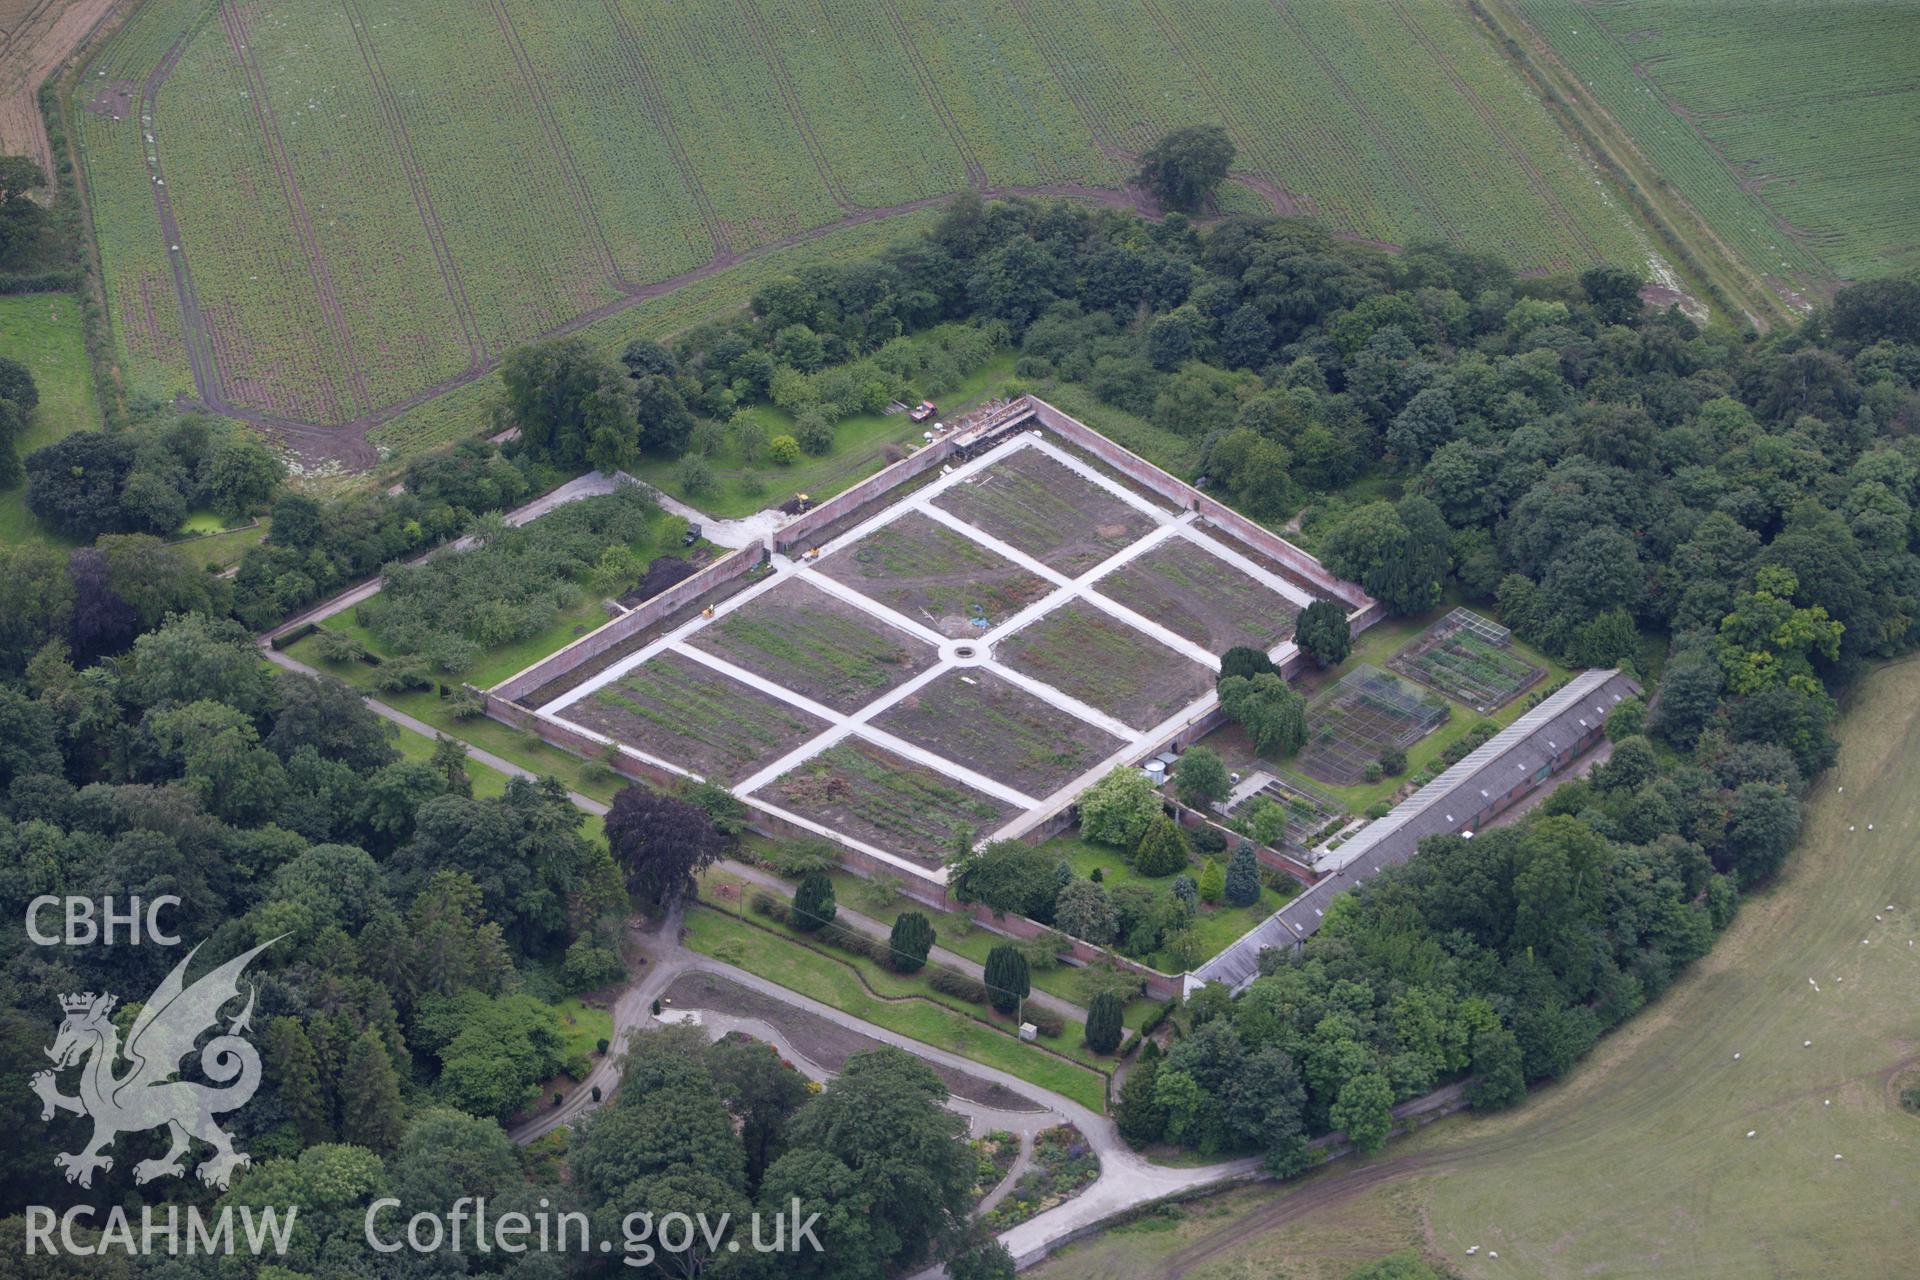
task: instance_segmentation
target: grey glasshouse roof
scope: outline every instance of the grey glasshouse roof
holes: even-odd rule
[[[1222,982],[1237,991],[1256,976],[1259,951],[1297,945],[1317,930],[1324,910],[1333,897],[1386,867],[1407,861],[1427,835],[1459,831],[1488,804],[1552,763],[1561,752],[1602,723],[1614,704],[1638,692],[1638,685],[1616,669],[1583,672],[1380,819],[1365,827],[1336,851],[1340,869],[1314,885],[1190,975],[1190,982]]]

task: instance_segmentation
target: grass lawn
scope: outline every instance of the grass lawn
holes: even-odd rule
[[[928,917],[934,928],[938,945],[983,966],[991,948],[1010,939],[980,925],[964,912],[942,912],[895,891],[881,901],[876,881],[841,869],[827,873],[835,888],[836,901],[842,906],[891,927],[900,915],[917,910]],[[1034,970],[1030,978],[1035,989],[1083,1007],[1090,1001],[1080,982],[1081,969],[1063,963],[1051,969]],[[1133,1030],[1145,1024],[1158,1010],[1159,1002],[1143,996],[1127,1001],[1122,1021]],[[746,850],[750,857],[754,846],[770,843],[760,836],[748,836]]]
[[[472,785],[473,794],[476,799],[494,798],[503,794],[509,779],[507,775],[470,757],[465,762],[465,768]],[[396,746],[404,759],[420,762],[429,761],[435,748],[434,739],[400,728],[395,741]]]
[[[1197,945],[1191,965],[1198,965],[1224,949],[1286,902],[1290,896],[1264,886],[1260,901],[1245,908],[1203,904],[1192,925]],[[1087,841],[1073,834],[1050,839],[1042,848],[1068,861],[1077,877],[1089,878],[1095,869],[1102,870],[1102,884],[1109,889],[1132,883],[1146,883],[1164,892],[1171,892],[1172,877],[1154,879],[1141,876],[1128,866],[1120,849]],[[1164,973],[1178,973],[1192,966],[1181,963],[1164,950],[1137,959]],[[1194,863],[1189,873],[1197,879],[1203,862]]]
[[[215,531],[174,544],[175,551],[202,568],[212,567],[223,570],[238,563],[248,549],[259,544],[267,535],[271,526],[270,518],[262,515],[258,522],[224,532],[219,531],[221,522],[218,517],[212,517]]]
[[[613,1033],[613,1018],[610,1010],[587,1007],[574,995],[553,1006],[560,1016],[564,1040],[564,1056],[569,1057],[576,1055],[591,1058],[597,1053],[600,1040],[610,1040]]]
[[[631,473],[716,518],[741,517],[786,501],[796,493],[806,493],[816,501],[828,499],[887,466],[882,450],[889,445],[918,444],[929,425],[912,423],[905,414],[856,416],[835,424],[833,450],[822,457],[805,456],[792,466],[782,467],[766,461],[748,463],[730,443],[709,459],[716,479],[716,488],[695,495],[677,483],[677,459],[649,458]],[[1000,392],[1012,376],[1016,355],[1004,351],[938,398],[946,411]],[[743,412],[765,424],[770,437],[793,432],[793,417],[770,405],[754,405]]]
[[[1049,380],[1035,391],[1038,396],[1125,448],[1183,480],[1191,480],[1200,460],[1201,440],[1159,427],[1143,418],[1100,400],[1082,383]]]
[[[1901,1110],[1899,1090],[1918,1086],[1914,984],[1920,976],[1920,943],[1920,863],[1910,852],[1920,824],[1920,662],[1909,659],[1878,669],[1854,690],[1838,726],[1840,762],[1814,785],[1800,846],[1773,887],[1749,899],[1714,949],[1651,1007],[1604,1040],[1581,1065],[1510,1113],[1446,1118],[1361,1162],[1344,1161],[1287,1187],[1264,1186],[1192,1203],[1155,1225],[1104,1233],[1034,1270],[1044,1280],[1143,1280],[1168,1274],[1170,1257],[1205,1255],[1207,1276],[1287,1275],[1295,1280],[1342,1280],[1359,1262],[1412,1244],[1470,1277],[1584,1277],[1889,1276],[1913,1273],[1914,1204],[1920,1203],[1920,1115]]]
[[[227,519],[212,511],[201,508],[189,513],[177,532],[177,536],[201,535],[219,532],[227,527]]]
[[[14,443],[21,458],[76,431],[101,429],[102,422],[91,370],[84,345],[78,302],[70,294],[59,293],[0,296],[0,352],[25,365],[33,376],[40,399],[26,430]],[[70,546],[70,542],[46,529],[25,507],[25,481],[0,495],[0,543],[15,544],[33,540]]]
[[[988,1020],[1008,1035],[1017,1035],[1018,1022],[989,1008],[934,990],[925,970],[915,974],[903,974],[867,957],[845,953],[802,932],[751,911],[749,906],[746,911],[751,922],[793,941],[795,945],[818,948],[856,971],[871,992],[886,998],[911,996],[934,1001],[962,1014]],[[1084,1021],[1065,1019],[1059,1037],[1044,1037],[1041,1045],[1100,1071],[1112,1069],[1113,1057],[1091,1052],[1084,1044]],[[736,883],[724,899],[713,904],[730,911],[743,895],[750,900],[753,886]],[[711,885],[734,880],[725,871],[708,871],[706,882]]]
[[[391,694],[377,692],[371,685],[372,668],[362,663],[331,663],[319,657],[313,636],[308,636],[284,650],[295,659],[334,676],[393,707],[427,723],[451,737],[459,739],[542,776],[555,775],[570,789],[607,803],[625,783],[604,776],[589,762],[547,743],[532,734],[487,718],[461,720],[453,716],[433,691]]]
[[[691,911],[686,918],[686,944],[694,950],[738,966],[865,1021],[1000,1070],[1067,1097],[1095,1111],[1104,1113],[1106,1082],[1104,1076],[924,998],[882,999],[868,990],[853,967],[791,943],[716,908]],[[1061,1037],[1062,1043],[1080,1032],[1072,1026]]]

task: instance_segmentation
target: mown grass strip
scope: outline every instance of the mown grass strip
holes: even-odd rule
[[[696,951],[733,964],[865,1021],[1005,1072],[1098,1111],[1105,1111],[1106,1076],[1047,1049],[1026,1043],[917,993],[884,998],[868,989],[859,971],[849,964],[827,956],[720,909],[709,907],[686,916],[686,945]],[[1068,1024],[1062,1040],[1082,1034],[1078,1024]]]

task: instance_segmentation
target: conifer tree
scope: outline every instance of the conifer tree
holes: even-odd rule
[[[283,1015],[272,1020],[267,1031],[265,1056],[271,1081],[304,1146],[309,1146],[332,1141],[332,1132],[328,1107],[318,1061],[312,1042],[299,1021]]]
[[[1134,869],[1144,876],[1157,878],[1175,874],[1187,865],[1188,857],[1186,841],[1174,820],[1163,813],[1157,815],[1148,826],[1134,852],[1133,863]]]
[[[895,921],[890,936],[890,958],[892,967],[897,971],[905,973],[915,972],[924,966],[935,939],[934,929],[926,915],[916,911],[903,912]]]
[[[1086,1026],[1086,1044],[1096,1053],[1110,1053],[1119,1045],[1123,1029],[1123,1008],[1119,997],[1111,992],[1102,992],[1094,997],[1089,1005]]]
[[[1121,1136],[1136,1147],[1159,1141],[1164,1135],[1166,1123],[1166,1109],[1157,1101],[1155,1088],[1162,1057],[1156,1043],[1149,1039],[1122,1085],[1115,1117]]]
[[[1252,844],[1242,840],[1231,857],[1224,883],[1224,896],[1227,903],[1235,907],[1249,907],[1260,898],[1260,877],[1257,859]]]
[[[1210,904],[1219,903],[1224,895],[1225,883],[1225,871],[1216,860],[1208,857],[1198,878],[1198,890],[1201,900]]]
[[[370,1027],[357,1038],[349,1051],[341,1079],[342,1140],[383,1154],[394,1150],[406,1125],[398,1078],[384,1044]]]
[[[800,881],[793,900],[792,919],[794,927],[807,932],[814,931],[832,922],[838,910],[832,882],[824,873],[815,872],[807,875]]]
[[[991,948],[984,970],[984,979],[992,1006],[1002,1014],[1012,1014],[1030,991],[1030,968],[1026,957],[1016,946],[1001,945]]]

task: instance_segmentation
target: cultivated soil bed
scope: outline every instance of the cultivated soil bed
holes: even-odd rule
[[[1126,547],[1154,527],[1151,519],[1118,497],[1088,481],[1050,456],[1030,448],[1018,450],[935,498],[934,504],[1068,576],[1078,576]]]
[[[995,645],[995,658],[1016,671],[1042,681],[1140,730],[1154,726],[1206,693],[1214,684],[1214,673],[1105,612],[1080,601],[1072,601]]]
[[[533,709],[541,707],[616,665],[663,635],[685,624],[704,610],[754,585],[758,579],[750,575],[743,575],[713,588],[680,608],[642,628],[572,669],[557,676],[516,700],[521,705]]]
[[[1267,649],[1291,637],[1300,606],[1184,537],[1173,537],[1094,583],[1095,590],[1216,654],[1240,644]]]
[[[874,719],[875,726],[1033,797],[1043,798],[1124,746],[1124,741],[1046,702],[983,668],[953,668],[903,699]]]
[[[1013,807],[858,738],[850,738],[811,757],[754,794],[758,798],[821,823],[844,834],[928,866],[938,866],[961,826],[978,833],[998,828],[1013,814]]]
[[[777,1028],[803,1056],[815,1065],[838,1074],[852,1055],[884,1048],[884,1043],[771,997],[747,989],[718,976],[698,971],[679,975],[668,989],[667,998],[676,1007],[712,1010],[737,1017],[755,1018]],[[1046,1108],[1008,1088],[956,1069],[921,1059],[941,1079],[952,1095],[998,1110],[1038,1113]]]
[[[952,638],[981,634],[1050,590],[1050,584],[959,533],[916,511],[900,517],[818,562],[817,570],[883,604]]]
[[[663,653],[559,712],[561,718],[607,735],[714,780],[736,782],[826,728],[825,722],[676,653]]]
[[[792,578],[690,636],[687,643],[843,713],[851,713],[934,664],[937,654],[931,646],[872,617],[858,608],[800,580]]]
[[[1380,670],[1363,665],[1346,675],[1333,689],[1310,705],[1307,714],[1308,740],[1293,760],[1296,767],[1315,779],[1338,786],[1351,786],[1361,781],[1366,765],[1390,747],[1406,748],[1447,721],[1452,711],[1441,698]]]
[[[1545,678],[1545,669],[1526,660],[1523,656],[1464,627],[1448,629],[1444,620],[1396,653],[1387,663],[1390,668],[1485,714],[1501,708]]]

